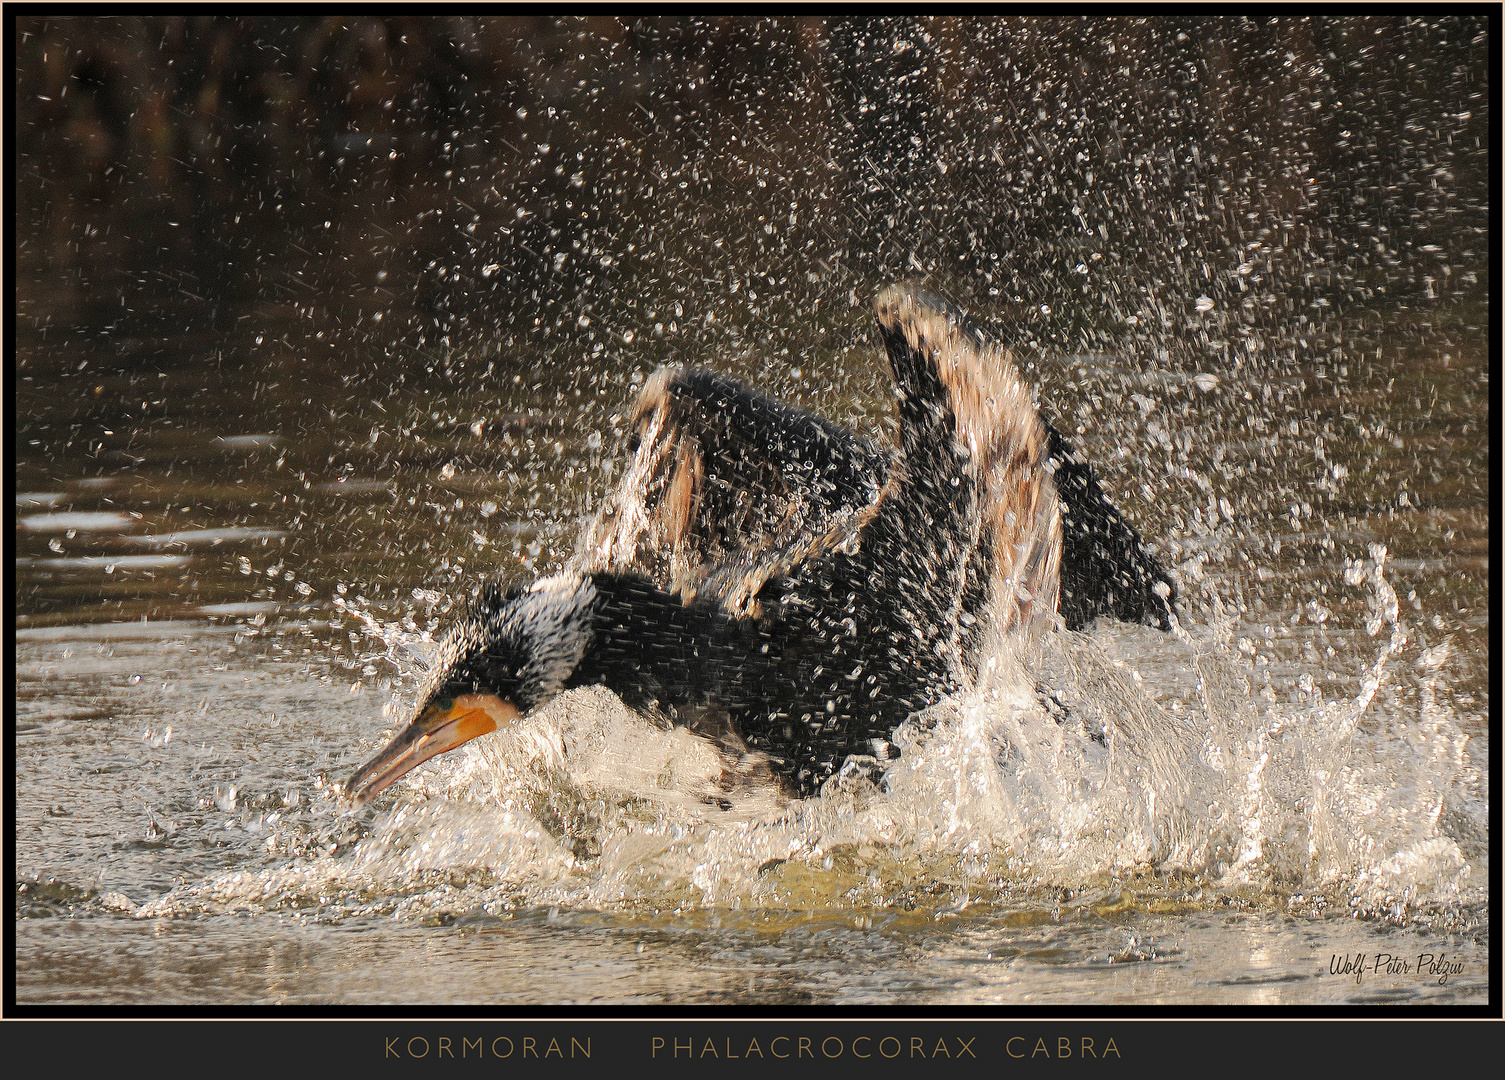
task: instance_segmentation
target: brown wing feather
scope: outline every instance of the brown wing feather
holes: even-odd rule
[[[836,425],[709,371],[665,368],[652,375],[635,404],[626,470],[580,538],[574,561],[581,572],[636,572],[681,595],[712,594],[732,611],[745,612],[765,582],[822,553],[856,547],[882,501],[924,485],[949,491],[953,474],[969,479],[967,505],[952,507],[950,527],[938,524],[936,537],[961,548],[954,593],[959,612],[967,596],[987,595],[996,625],[1043,627],[1054,624],[1059,590],[1061,526],[1057,492],[1048,461],[1049,435],[1008,354],[962,315],[925,293],[897,285],[880,293],[875,307],[900,394],[902,454],[895,469],[886,452]]]
[[[637,572],[684,596],[708,592],[733,611],[745,611],[764,582],[820,552],[851,543],[877,501],[888,467],[884,452],[827,420],[784,404],[728,378],[707,371],[664,368],[652,375],[634,406],[627,470],[581,535],[575,558],[580,572]]]
[[[901,433],[907,482],[945,486],[953,475],[969,479],[974,504],[957,508],[955,527],[964,552],[957,597],[985,588],[998,626],[1043,629],[1054,624],[1059,592],[1061,525],[1057,491],[1048,462],[1049,434],[1006,349],[991,341],[975,324],[936,298],[904,286],[893,286],[878,295],[875,308],[901,397]]]

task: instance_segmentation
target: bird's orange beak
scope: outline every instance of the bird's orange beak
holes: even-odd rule
[[[346,792],[355,806],[364,805],[397,780],[428,759],[456,748],[473,739],[515,722],[520,714],[516,707],[491,694],[468,694],[430,704],[382,750],[359,768],[346,786]]]

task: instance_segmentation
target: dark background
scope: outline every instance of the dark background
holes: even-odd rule
[[[1309,585],[1250,578],[1256,560],[1282,553],[1293,575],[1379,539],[1429,566],[1452,609],[1473,610],[1472,577],[1438,569],[1487,553],[1492,22],[1486,17],[841,18],[49,17],[15,20],[17,491],[55,494],[52,511],[132,513],[131,531],[254,530],[220,542],[200,535],[191,564],[129,573],[69,559],[153,551],[140,536],[17,530],[23,610],[43,620],[155,618],[211,601],[309,604],[352,582],[401,617],[493,571],[529,575],[559,564],[621,446],[621,408],[658,364],[707,364],[873,435],[892,422],[891,385],[872,327],[872,296],[896,278],[920,278],[1011,338],[1029,383],[1142,533],[1179,566],[1209,532],[1239,542],[1210,548],[1240,576],[1183,583],[1186,593],[1232,591],[1282,610]]]
[[[692,18],[26,17],[16,20],[17,301],[21,334],[136,332],[174,322],[211,332],[245,319],[349,338],[474,350],[510,343],[514,360],[566,337],[589,348],[615,326],[656,322],[667,309],[686,352],[722,347],[742,334],[803,347],[894,276],[932,276],[962,301],[1063,348],[1130,335],[1277,364],[1283,339],[1347,313],[1482,303],[1488,292],[1489,40],[1484,16],[1285,18]],[[1266,348],[1242,350],[1238,336],[1257,332]]]

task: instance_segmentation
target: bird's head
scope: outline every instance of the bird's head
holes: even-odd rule
[[[415,717],[378,753],[357,770],[345,788],[354,805],[362,805],[424,761],[509,724],[555,697],[578,665],[591,639],[591,614],[596,597],[591,579],[563,572],[525,585],[488,584],[446,633],[420,695]]]

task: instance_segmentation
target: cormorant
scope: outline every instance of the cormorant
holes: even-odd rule
[[[895,756],[888,737],[905,718],[969,684],[989,629],[1039,631],[1060,621],[1073,630],[1103,613],[1168,629],[1176,592],[1161,566],[1106,497],[1089,467],[1041,415],[1005,350],[977,325],[929,293],[898,285],[881,292],[874,305],[898,400],[900,446],[893,453],[822,418],[710,371],[666,368],[654,374],[637,400],[626,472],[581,535],[575,554],[562,572],[519,586],[490,581],[443,637],[414,719],[352,776],[346,791],[362,804],[420,763],[521,717],[572,687],[603,684],[635,710],[702,732],[763,762],[801,795],[809,796],[852,755]]]

